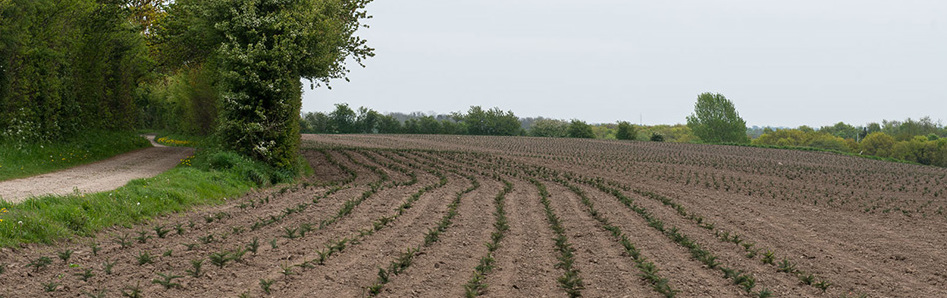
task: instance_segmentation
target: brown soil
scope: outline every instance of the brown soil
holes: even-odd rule
[[[142,226],[115,227],[91,237],[58,243],[0,250],[0,295],[17,297],[74,296],[106,290],[108,296],[117,296],[137,285],[146,297],[233,297],[246,293],[254,297],[365,297],[378,281],[379,268],[386,268],[408,248],[419,248],[408,267],[381,286],[380,297],[462,296],[494,230],[495,195],[504,187],[493,176],[494,172],[515,185],[504,204],[510,227],[495,253],[496,267],[485,276],[486,297],[566,297],[557,280],[564,272],[556,266],[559,257],[537,188],[526,179],[535,167],[605,181],[669,229],[675,228],[716,257],[720,265],[713,269],[694,258],[691,252],[608,192],[588,184],[577,184],[602,215],[621,230],[680,297],[735,297],[756,295],[765,289],[778,297],[830,297],[867,295],[871,297],[947,297],[947,224],[937,208],[946,205],[942,196],[947,170],[859,160],[832,154],[718,146],[558,139],[437,136],[362,135],[358,136],[304,136],[307,149],[322,144],[358,148],[409,149],[405,152],[371,149],[329,149],[326,153],[358,175],[340,188],[316,185],[349,179],[348,174],[315,149],[302,151],[317,173],[294,186],[256,191],[223,204],[161,218]],[[551,209],[560,219],[585,286],[581,294],[590,297],[659,297],[622,245],[592,217],[578,195],[548,177],[536,176],[549,188]],[[468,179],[447,170],[472,175],[482,186],[460,198],[456,216],[437,242],[424,246],[425,235],[445,216],[455,195],[471,185]],[[801,273],[779,272],[778,266],[762,263],[762,253],[773,251],[776,263],[786,259],[798,270],[830,285],[825,291],[801,281]],[[430,188],[396,219],[371,234],[361,234],[381,218],[398,215],[398,207],[424,187]],[[756,278],[751,293],[724,276],[721,267],[737,269]],[[259,248],[219,267],[210,262],[215,253],[245,250],[255,239]],[[372,185],[383,185],[332,224],[319,224],[336,216],[346,203],[360,199]],[[356,239],[318,265],[319,252],[343,238]],[[746,247],[719,239],[720,232],[735,235],[761,252],[747,257]],[[152,280],[161,280],[159,273],[183,276],[172,281],[180,285],[167,289]],[[187,274],[193,260],[203,260],[202,272],[196,278]],[[642,192],[654,192],[681,206],[681,211]],[[308,225],[314,229],[300,237],[286,237],[288,232]],[[52,264],[36,269],[28,265],[42,257],[52,258]],[[139,256],[147,251],[155,262],[138,266]],[[55,257],[64,250],[75,251],[67,263]],[[128,233],[130,247],[122,248],[115,240]],[[445,174],[448,183],[440,187],[433,171]],[[154,230],[158,226],[173,230],[161,239]],[[150,237],[142,244],[133,239],[140,230]],[[413,172],[418,182],[406,186],[411,178],[397,167]],[[111,276],[103,271],[105,262],[114,263]],[[80,279],[87,268],[93,275],[86,282]],[[386,181],[369,167],[375,167],[390,178]],[[272,282],[266,294],[260,281]],[[94,256],[90,244],[97,243],[100,249]],[[44,292],[44,284],[55,287],[55,292]],[[181,235],[173,228],[181,223]]]
[[[138,150],[93,163],[55,172],[24,178],[0,182],[0,198],[9,202],[16,203],[33,196],[56,195],[67,195],[75,192],[90,193],[113,190],[122,186],[134,179],[153,177],[176,166],[184,159],[194,154],[194,149],[186,147],[168,147],[154,142],[154,135],[148,135],[153,147]]]

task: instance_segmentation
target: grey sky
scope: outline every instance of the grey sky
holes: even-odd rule
[[[719,1],[697,0],[652,1],[580,0],[377,0],[368,6],[371,27],[360,32],[376,50],[377,56],[368,60],[364,69],[352,63],[351,82],[333,81],[332,88],[305,89],[302,111],[331,111],[334,103],[347,102],[354,107],[365,106],[383,112],[438,112],[465,111],[471,104],[513,111],[519,116],[542,116],[567,119],[575,118],[595,123],[625,120],[637,123],[641,113],[645,124],[685,123],[699,92],[719,92],[730,98],[749,125],[818,126],[843,121],[858,125],[873,121],[923,117],[947,120],[947,0],[806,0],[784,1],[740,0]]]

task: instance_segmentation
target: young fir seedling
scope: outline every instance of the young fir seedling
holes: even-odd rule
[[[270,294],[271,290],[271,287],[275,280],[272,280],[260,279],[260,284],[261,288],[266,294]]]
[[[106,296],[107,291],[106,289],[102,289],[98,291],[93,293],[82,291],[83,294],[88,297],[93,298],[105,298]]]
[[[132,243],[128,240],[129,236],[127,233],[126,233],[121,236],[116,236],[112,241],[120,245],[120,247],[124,249],[125,248],[129,247]]]
[[[172,230],[168,229],[165,229],[164,225],[157,225],[159,226],[155,226],[153,229],[158,237],[161,238],[165,238],[170,231]]]
[[[79,279],[85,282],[87,282],[89,278],[93,277],[96,275],[91,271],[94,269],[88,268],[81,273],[75,273],[74,275],[79,277]]]
[[[55,292],[58,288],[60,284],[54,281],[51,281],[47,283],[41,283],[45,292]]]
[[[223,252],[212,253],[209,257],[210,260],[213,265],[218,266],[218,268],[222,268],[223,267],[231,260],[230,256],[230,252],[223,251]]]
[[[148,233],[147,231],[141,230],[143,231],[138,231],[139,236],[135,237],[134,239],[135,239],[140,243],[146,243],[148,239],[152,238]]]
[[[64,262],[62,263],[67,263],[74,251],[67,249],[57,253],[57,256]]]
[[[184,276],[174,275],[170,273],[166,274],[160,273],[156,274],[162,278],[160,279],[153,279],[152,282],[154,284],[159,284],[163,286],[166,290],[177,287],[178,288],[182,288],[181,284],[173,282],[173,280],[178,278],[182,278]]]
[[[31,261],[27,266],[32,267],[34,267],[34,271],[37,271],[43,268],[44,268],[52,263],[52,260],[48,257],[43,256]]]
[[[97,254],[101,249],[98,244],[97,242],[92,242],[90,246],[93,256],[97,256]]]
[[[122,297],[137,298],[141,298],[142,296],[140,285],[140,281],[134,286],[126,286],[122,289],[121,294],[122,292]]]
[[[112,269],[115,265],[118,262],[110,262],[107,258],[103,264],[103,270],[107,275],[111,275],[112,273]]]
[[[204,261],[204,259],[196,259],[190,261],[191,265],[192,265],[192,269],[190,269],[186,270],[186,273],[191,276],[196,278],[200,277],[202,265]]]
[[[256,254],[259,247],[259,242],[258,238],[254,238],[253,241],[247,244],[247,249],[255,255]]]
[[[137,263],[140,267],[146,264],[151,264],[154,262],[153,258],[148,251],[141,251],[137,257]]]

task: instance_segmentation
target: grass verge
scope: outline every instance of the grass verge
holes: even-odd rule
[[[186,210],[192,206],[224,202],[229,197],[239,196],[254,187],[292,181],[297,173],[275,169],[235,153],[204,150],[196,155],[189,165],[181,165],[155,177],[134,180],[117,190],[91,194],[76,194],[65,196],[49,196],[32,198],[17,204],[0,201],[0,208],[4,208],[7,212],[0,214],[0,247],[14,247],[23,243],[52,243],[59,240],[77,236],[91,236],[102,229],[116,225],[128,226],[165,214]]]
[[[24,144],[13,142],[6,142],[0,143],[0,181],[21,178],[51,172],[108,158],[123,153],[142,148],[150,147],[150,142],[133,132],[92,131],[85,132],[61,142],[49,143]]]

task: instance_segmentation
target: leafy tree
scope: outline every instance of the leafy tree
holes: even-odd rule
[[[465,129],[462,124],[448,119],[440,120],[441,128],[440,133],[444,134],[457,135],[461,135],[466,133]]]
[[[892,149],[897,141],[894,138],[882,132],[876,132],[870,134],[858,145],[863,154],[885,157],[890,157],[892,153]]]
[[[568,136],[572,138],[594,138],[595,136],[594,131],[593,133],[592,127],[585,122],[580,120],[572,120],[568,128]]]
[[[203,8],[199,13],[205,24],[213,24],[210,42],[200,44],[211,46],[213,57],[218,62],[221,96],[219,137],[225,147],[285,169],[294,168],[298,160],[299,136],[299,118],[301,102],[301,78],[315,82],[326,83],[331,79],[344,77],[347,72],[344,62],[350,57],[359,62],[373,54],[373,50],[365,45],[365,41],[355,36],[361,20],[368,17],[364,9],[369,0],[222,0],[218,1],[194,1]],[[353,119],[336,128],[345,133],[355,132]]]
[[[423,134],[437,134],[441,133],[441,123],[432,116],[425,116],[418,119],[418,133]]]
[[[655,142],[664,142],[664,137],[656,132],[653,132],[650,138],[650,141]]]
[[[628,122],[626,121],[618,121],[618,129],[616,133],[616,139],[621,140],[635,140],[637,137],[637,129]]]
[[[540,119],[532,122],[532,125],[529,129],[528,135],[538,137],[568,137],[568,131],[569,123],[561,120],[545,119]]]
[[[381,114],[373,110],[361,106],[358,110],[358,115],[356,116],[355,125],[359,133],[377,133],[377,127]]]
[[[331,120],[332,129],[334,133],[341,133],[345,134],[357,132],[356,121],[356,113],[345,103],[340,104],[335,104],[336,109],[328,115]]]
[[[402,126],[400,122],[391,115],[383,115],[379,117],[378,124],[378,133],[392,134],[397,133],[402,133]]]
[[[519,135],[521,131],[519,120],[511,111],[504,112],[498,108],[494,108],[486,111],[479,106],[471,106],[466,114],[455,113],[452,117],[456,120],[462,122],[467,129],[467,133],[471,135]]]
[[[707,93],[703,93],[698,96],[694,114],[687,117],[687,126],[691,128],[696,136],[705,142],[717,143],[724,142],[747,143],[749,140],[746,134],[746,123],[738,114],[732,102],[720,94]]]
[[[310,112],[305,114],[302,121],[303,125],[301,125],[303,133],[318,133],[323,134],[328,133],[332,133],[332,127],[331,120],[328,115],[320,112]]]

